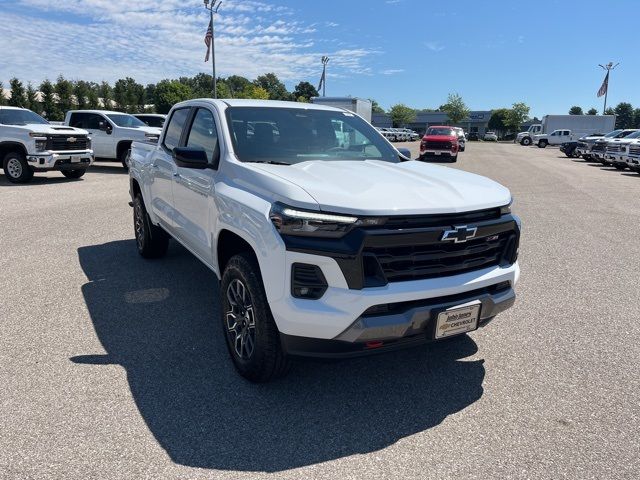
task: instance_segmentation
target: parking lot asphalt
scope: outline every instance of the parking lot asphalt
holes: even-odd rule
[[[58,173],[38,174],[30,185],[15,186],[0,177],[0,478],[333,478],[489,478],[598,479],[639,478],[640,465],[640,175],[564,157],[557,149],[470,142],[455,167],[488,176],[511,188],[524,228],[520,257],[522,271],[517,304],[487,327],[458,342],[445,342],[391,354],[336,363],[298,362],[287,378],[268,385],[251,385],[233,372],[218,322],[216,277],[183,248],[174,244],[163,261],[142,260],[135,251],[127,177],[116,164],[97,164],[79,181],[69,181]]]

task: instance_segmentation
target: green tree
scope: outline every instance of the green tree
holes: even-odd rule
[[[109,83],[104,80],[100,85],[98,92],[98,94],[101,99],[102,108],[109,109],[113,108],[113,90]]]
[[[166,114],[176,103],[193,98],[193,92],[190,87],[176,80],[170,80],[166,79],[159,82],[156,86],[154,94],[154,102],[157,112],[160,113]]]
[[[14,77],[15,78],[10,79],[10,98],[8,102],[10,106],[21,107],[25,108],[26,104],[25,90],[22,83],[19,79]]]
[[[37,93],[30,81],[27,86],[26,95],[26,108],[27,108],[39,114],[41,113],[41,109],[37,97]]]
[[[612,107],[610,107],[605,110],[604,115],[614,115],[616,114],[615,111]]]
[[[634,122],[634,112],[633,108],[631,104],[626,102],[621,102],[616,106],[614,110],[616,116],[616,122],[615,129],[624,128],[631,128]]]
[[[92,109],[96,109],[100,108],[99,93],[100,86],[94,82],[88,82],[87,104],[87,108]]]
[[[87,82],[81,80],[76,82],[74,86],[74,93],[76,100],[76,104],[78,109],[86,109],[88,104],[89,90],[89,86]]]
[[[403,104],[396,104],[389,109],[389,114],[392,120],[394,127],[403,127],[415,120],[416,114],[415,110]]]
[[[116,104],[116,108],[121,111],[132,113],[139,113],[144,111],[144,106],[146,102],[145,95],[145,90],[143,86],[130,77],[125,77],[127,78],[117,80],[114,86],[113,93]]]
[[[225,79],[221,78],[218,78],[217,83],[216,89],[217,91],[217,97],[220,98],[232,98],[231,91]]]
[[[58,98],[58,107],[61,112],[61,116],[64,116],[65,113],[70,110],[74,108],[73,95],[73,84],[60,75],[57,80],[54,88]],[[59,117],[52,120],[58,120]]]
[[[0,82],[0,106],[6,105],[7,101],[7,100],[4,94],[4,86],[2,82]]]
[[[271,100],[291,100],[292,96],[287,90],[285,86],[274,73],[269,73],[260,76],[259,75],[253,83],[257,86],[267,91]]]
[[[597,115],[598,113],[597,109],[596,109],[592,107],[587,111],[587,115]]]
[[[460,123],[463,119],[467,118],[469,114],[469,110],[460,95],[456,93],[453,93],[448,95],[447,103],[441,107],[441,110],[447,113],[447,115],[452,123],[456,124]]]
[[[230,90],[230,94],[231,98],[237,98],[237,94],[238,95],[248,87],[251,83],[247,78],[237,75],[233,75],[226,78],[226,82]]]
[[[522,124],[527,118],[529,114],[530,109],[523,101],[518,103],[514,103],[508,114],[505,122],[505,126],[515,132],[519,131]]]
[[[509,109],[505,108],[501,108],[492,111],[492,114],[488,123],[488,128],[492,130],[501,131],[507,130],[506,124],[507,118],[509,114]]]
[[[382,114],[386,113],[384,109],[380,106],[376,100],[370,99],[372,106],[372,113]]]
[[[311,83],[306,81],[302,81],[295,87],[293,95],[299,102],[301,97],[303,102],[309,102],[311,98],[320,96],[317,90]]]
[[[572,106],[569,111],[569,115],[582,115],[584,114],[582,108],[579,106]]]
[[[270,97],[268,91],[265,89],[256,85],[250,84],[243,91],[236,95],[236,98],[255,99],[268,100]]]
[[[54,85],[46,78],[39,87],[42,97],[42,114],[49,120],[58,120],[62,119],[62,114],[56,102]]]
[[[640,108],[636,108],[634,111],[634,113],[633,128],[635,128],[640,129]]]

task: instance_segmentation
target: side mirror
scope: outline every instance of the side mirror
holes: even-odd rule
[[[173,149],[173,157],[177,165],[182,168],[205,169],[209,167],[209,164],[206,152],[200,148],[177,147]]]
[[[402,161],[411,160],[411,153],[410,149],[401,147],[397,149],[401,156]]]
[[[99,124],[99,129],[102,131],[106,132],[107,134],[111,134],[112,132],[112,128],[110,124],[105,121],[100,121]]]

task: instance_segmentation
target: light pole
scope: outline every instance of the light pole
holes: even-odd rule
[[[607,71],[606,76],[600,91],[604,88],[604,95],[605,99],[604,100],[603,115],[607,114],[606,113],[606,108],[608,92],[608,86],[610,71],[616,68],[620,63],[613,64],[613,62],[609,62],[609,63],[605,65],[599,64],[601,68]],[[600,93],[599,96],[603,96]]]
[[[204,5],[206,9],[210,11],[211,42],[211,49],[212,71],[213,78],[212,82],[213,90],[213,98],[216,99],[217,97],[217,82],[216,78],[215,55],[215,45],[214,24],[213,20],[215,12],[217,13],[222,1],[214,0],[204,0]]]
[[[323,92],[322,96],[325,97],[326,95],[326,67],[329,61],[330,60],[328,56],[323,56],[321,60],[323,65],[322,84]]]

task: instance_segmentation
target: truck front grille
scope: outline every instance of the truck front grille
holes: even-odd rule
[[[577,143],[577,147],[578,147],[582,149],[584,149],[588,147],[587,143],[585,142],[579,142]]]
[[[640,156],[640,145],[636,145],[634,146],[630,146],[629,149],[629,154],[631,155]]]
[[[437,141],[425,140],[424,145],[425,149],[434,150],[450,150],[452,147],[452,142],[448,141]]]
[[[47,150],[54,151],[73,151],[88,150],[88,136],[72,135],[51,135],[47,137]]]
[[[610,144],[606,146],[606,151],[609,152],[620,152],[621,147],[620,144]]]
[[[390,247],[386,248],[366,248],[363,253],[365,262],[375,259],[380,266],[387,281],[392,282],[425,279],[459,274],[498,265],[504,261],[512,262],[508,254],[508,250],[513,250],[517,235],[511,231],[488,237],[474,239],[460,244],[439,242],[434,244]]]
[[[604,143],[597,143],[593,145],[592,150],[592,151],[597,152],[604,152],[605,150],[606,144]]]

